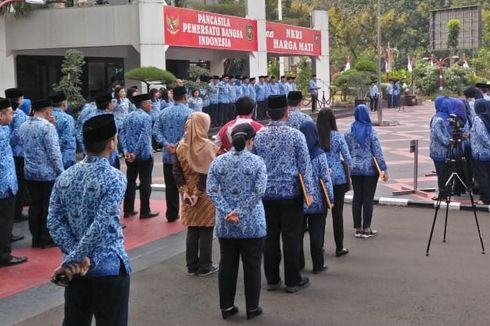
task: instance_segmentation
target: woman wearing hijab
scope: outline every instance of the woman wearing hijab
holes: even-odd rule
[[[343,218],[344,196],[350,187],[350,175],[343,165],[350,167],[351,163],[351,156],[343,134],[339,133],[338,130],[335,117],[331,109],[322,109],[319,113],[317,121],[317,125],[319,136],[320,147],[326,152],[330,168],[332,172],[331,177],[333,186],[334,198],[332,213],[332,217],[334,236],[336,247],[336,256],[339,257],[348,253],[348,249],[343,247],[344,232],[343,225]],[[341,161],[341,156],[344,162]]]
[[[234,127],[231,134],[233,147],[230,151],[214,160],[211,165],[207,183],[207,191],[216,208],[216,234],[219,239],[221,256],[219,271],[219,282],[220,304],[223,320],[238,313],[238,309],[234,304],[240,256],[241,256],[244,270],[245,294],[247,318],[250,319],[261,314],[262,310],[259,303],[261,284],[261,262],[266,233],[266,223],[262,198],[265,192],[267,183],[267,173],[265,164],[262,158],[250,152],[255,134],[254,128],[247,122]]]
[[[475,164],[475,176],[480,185],[480,199],[476,204],[483,204],[487,205],[490,204],[490,102],[483,99],[479,99],[475,101],[475,116],[472,127],[470,140],[471,144],[473,161]]]
[[[352,157],[352,168],[351,173],[352,185],[354,193],[353,196],[352,209],[354,224],[356,238],[369,238],[377,235],[377,231],[371,228],[373,209],[373,201],[379,176],[378,167],[381,172],[383,180],[387,181],[389,177],[381,146],[377,135],[372,126],[368,111],[368,106],[361,104],[355,108],[355,121],[344,135]]]
[[[306,121],[301,126],[299,130],[305,135],[313,170],[313,188],[310,195],[314,198],[311,205],[304,208],[304,226],[300,244],[300,269],[304,268],[305,262],[303,247],[303,241],[306,228],[308,228],[310,241],[310,250],[313,266],[313,273],[317,274],[326,270],[327,268],[324,258],[325,223],[328,210],[328,203],[334,203],[334,197],[333,188],[330,176],[330,170],[325,152],[321,149],[316,126],[313,121]],[[324,191],[328,192],[328,200],[326,197]]]
[[[183,224],[188,226],[186,245],[186,256],[188,275],[206,276],[218,271],[217,267],[212,265],[212,240],[215,221],[215,209],[206,192],[206,180],[210,164],[216,156],[217,148],[208,138],[208,133],[210,125],[210,119],[208,115],[200,112],[191,113],[186,122],[184,136],[177,147],[173,173],[183,201],[181,213],[181,220]]]

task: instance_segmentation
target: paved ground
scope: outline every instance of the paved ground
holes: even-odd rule
[[[488,280],[489,256],[481,254],[473,217],[469,212],[450,212],[447,244],[442,243],[442,215],[438,222],[430,257],[424,255],[433,211],[429,209],[411,208],[375,207],[375,224],[380,231],[379,236],[370,240],[352,238],[350,206],[345,206],[346,245],[352,251],[349,255],[339,258],[332,257],[333,243],[330,216],[328,222],[327,239],[328,271],[320,276],[305,272],[311,278],[311,286],[303,291],[295,294],[275,293],[263,291],[261,301],[265,314],[250,323],[258,325],[490,325]],[[206,278],[189,277],[184,274],[184,254],[179,254],[132,275],[130,314],[130,325],[227,325],[221,319],[218,308],[217,275]],[[38,325],[60,325],[62,318],[61,306],[18,324],[23,326]],[[245,323],[242,280],[240,276],[236,303],[242,312],[228,323]],[[484,236],[490,234],[490,217],[488,213],[480,214],[480,220]],[[55,295],[62,297],[58,290]]]

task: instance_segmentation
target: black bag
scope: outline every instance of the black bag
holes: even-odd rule
[[[344,192],[347,192],[351,190],[352,188],[350,174],[350,169],[348,163],[343,160],[341,160],[342,165],[344,170],[345,176],[346,174],[347,183],[343,185],[344,187]]]

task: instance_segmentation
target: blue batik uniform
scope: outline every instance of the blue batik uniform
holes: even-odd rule
[[[374,155],[380,167],[381,171],[386,171],[387,168],[379,140],[376,132],[373,128],[365,146],[360,145],[356,140],[351,128],[345,133],[345,138],[352,158],[351,171],[351,175],[356,176],[374,176],[378,174],[373,158]]]
[[[63,265],[81,262],[85,256],[90,257],[91,265],[87,276],[95,277],[120,275],[121,263],[127,273],[131,272],[131,268],[127,254],[124,248],[124,237],[120,222],[120,207],[126,188],[126,181],[121,172],[111,166],[106,158],[89,155],[85,159],[63,173],[55,183],[50,201],[48,219],[48,227],[51,235],[64,254]]]
[[[286,97],[288,92],[287,89],[287,84],[284,82],[280,82],[278,83],[279,89],[279,94],[282,95],[286,95]]]
[[[150,115],[152,119],[152,125],[154,125],[158,119],[159,116],[161,112],[160,107],[161,103],[160,100],[157,100],[152,102],[152,108],[150,112]]]
[[[121,100],[116,100],[115,103],[113,113],[117,129],[119,131],[122,127],[124,121],[128,115],[130,111],[131,104],[129,100],[130,99],[124,98]]]
[[[263,84],[265,96],[265,100],[266,99],[271,95],[270,83],[266,82],[265,82]]]
[[[448,131],[447,122],[438,116],[433,116],[430,127],[430,141],[429,148],[430,158],[435,161],[444,162],[448,155],[448,147],[450,143],[451,136]]]
[[[217,85],[211,82],[211,83],[208,84],[208,94],[209,104],[212,105],[218,104],[219,100],[218,99],[218,89]]]
[[[299,130],[302,124],[307,121],[313,121],[313,119],[308,115],[300,111],[300,109],[296,108],[291,108],[288,113],[288,117],[287,126],[294,128],[298,130]]]
[[[255,101],[257,100],[256,93],[255,85],[251,84],[249,84],[248,87],[249,93],[249,97],[251,98]]]
[[[304,212],[307,214],[325,214],[328,208],[325,196],[321,185],[320,180],[322,180],[326,188],[330,201],[333,205],[334,200],[333,187],[331,178],[329,172],[330,171],[326,153],[322,153],[311,160],[312,165],[313,175],[314,182],[312,183],[313,189],[311,193],[313,200],[312,204],[310,206],[304,205]]]
[[[250,91],[249,84],[242,83],[244,84],[241,85],[241,96],[246,96],[250,97]]]
[[[17,108],[19,108],[27,115],[29,115],[31,110],[31,100],[29,99],[23,99],[23,100],[22,104]]]
[[[92,102],[84,105],[77,119],[75,124],[76,134],[76,138],[79,145],[83,152],[85,152],[83,141],[83,124],[87,119],[88,116],[93,114],[97,109],[97,108],[94,102]]]
[[[124,122],[119,136],[120,142],[124,153],[132,153],[136,155],[136,160],[149,160],[153,158],[153,149],[151,145],[152,129],[152,121],[151,116],[140,108],[130,113]]]
[[[261,83],[260,83],[255,84],[256,101],[264,101],[266,100],[265,85],[264,85]]]
[[[331,177],[333,185],[342,185],[348,183],[347,177],[345,173],[344,167],[341,161],[340,156],[341,154],[344,161],[350,166],[351,164],[351,156],[349,152],[348,146],[345,140],[344,135],[337,131],[331,130],[330,151],[326,152],[330,168],[332,171]]]
[[[21,110],[17,108],[14,113],[12,121],[8,127],[6,127],[10,129],[10,143],[14,157],[24,157],[22,142],[22,140],[19,135],[20,126],[28,119],[27,115]]]
[[[280,95],[281,93],[279,83],[275,82],[276,83],[270,83],[269,86],[269,95]]]
[[[320,89],[320,87],[318,87],[317,82],[313,79],[312,78],[309,82],[309,90],[310,94],[314,95],[318,95],[318,89]]]
[[[10,131],[8,126],[0,126],[0,171],[2,171],[0,174],[0,199],[4,199],[15,196],[17,192],[18,188],[15,166],[13,156],[12,149],[10,145]],[[6,223],[4,220],[2,223]],[[1,255],[4,252],[0,252]]]
[[[483,161],[487,162],[490,161],[490,135],[482,119],[476,115],[473,121],[473,125],[471,131],[471,135],[470,139],[473,159],[479,161]]]
[[[58,135],[63,164],[65,170],[76,163],[76,133],[75,129],[74,120],[72,116],[64,112],[59,108],[53,107],[53,111],[52,113],[56,120],[56,124],[55,127]]]
[[[312,182],[313,182],[310,158],[304,135],[300,131],[286,126],[284,122],[276,121],[272,121],[255,136],[253,151],[265,160],[268,175],[267,188],[264,198],[266,200],[295,199],[303,197],[299,181],[299,175],[300,173],[303,177],[307,194],[311,194],[313,190]]]
[[[184,135],[184,128],[188,117],[193,111],[183,104],[177,102],[176,104],[163,110],[153,128],[153,135],[158,143],[163,146],[163,162],[166,164],[173,164],[175,159],[175,155],[168,152],[167,149],[167,145],[171,144],[176,147],[178,143]]]
[[[230,85],[229,86],[229,103],[235,103],[237,98],[238,98],[237,91],[237,86],[233,84],[232,84]]]
[[[27,121],[21,125],[19,133],[23,143],[24,155],[25,162],[24,169],[25,179],[32,181],[53,181],[64,171],[58,136],[55,128],[48,120],[38,117],[29,117]]]
[[[188,107],[192,110],[198,112],[202,112],[202,111],[204,104],[204,103],[201,97],[196,97],[198,98],[192,97],[190,97],[187,102]]]
[[[241,239],[246,238],[261,238],[266,236],[266,225],[264,209],[262,202],[262,197],[265,192],[267,184],[267,173],[265,164],[263,159],[245,150],[238,152],[233,149],[231,151],[218,157],[212,162],[207,179],[207,184],[206,188],[209,197],[213,202],[216,208],[216,235],[220,238],[225,238],[230,239],[237,238]],[[237,212],[240,218],[239,223],[235,224],[228,223],[223,219],[232,211]]]
[[[218,103],[221,103],[226,104],[230,103],[230,85],[222,81],[220,81],[217,85],[217,86],[219,90],[218,95]]]
[[[242,90],[243,89],[240,81],[238,80],[237,80],[234,85],[236,90],[236,95],[234,103],[235,101],[236,103],[236,99],[240,98],[242,95],[243,97]]]

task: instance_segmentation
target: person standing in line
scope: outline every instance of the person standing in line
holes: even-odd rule
[[[264,80],[265,76],[259,76],[259,81],[255,86],[256,99],[257,105],[256,116],[256,120],[261,120],[265,119],[266,104],[265,89],[266,86]]]
[[[114,92],[115,96],[114,97],[115,101],[113,114],[119,131],[121,129],[124,121],[128,115],[130,111],[131,103],[127,96],[126,90],[121,86],[115,88]]]
[[[39,100],[32,103],[33,116],[29,117],[27,121],[22,124],[19,131],[19,135],[22,140],[23,144],[25,162],[24,171],[26,182],[31,198],[31,204],[29,208],[29,228],[32,235],[32,248],[49,248],[55,246],[47,228],[47,219],[49,202],[53,186],[57,177],[64,171],[62,157],[54,119],[52,115],[52,105],[51,100]]]
[[[257,100],[256,99],[256,93],[255,88],[256,78],[254,77],[252,77],[248,80],[250,81],[248,86],[249,88],[249,97],[254,101],[257,103],[257,107],[258,106]],[[256,108],[256,109],[257,110],[259,108]],[[256,111],[255,115],[257,113]]]
[[[202,112],[203,110],[203,101],[201,97],[199,89],[194,89],[192,92],[192,96],[188,99],[187,103],[188,107],[194,111]]]
[[[389,82],[389,83],[386,89],[386,93],[388,98],[388,108],[393,108],[394,106],[394,81],[390,79]]]
[[[64,169],[67,169],[76,163],[76,134],[74,120],[72,116],[66,113],[68,106],[68,102],[64,93],[59,93],[49,97],[53,103],[53,115],[56,120],[56,125],[55,125],[59,140],[60,148],[62,156]]]
[[[225,116],[224,124],[233,119],[234,119],[235,115],[236,115],[235,111],[236,111],[235,107],[235,103],[239,96],[239,84],[237,87],[235,78],[231,77],[229,81],[229,90],[230,88],[229,95],[229,104],[228,109]]]
[[[275,76],[271,76],[269,86],[270,91],[270,95],[283,95],[285,94],[281,94],[280,87],[279,83],[276,82],[276,80]]]
[[[377,81],[373,81],[370,86],[369,92],[370,96],[370,110],[373,112],[377,111],[379,95],[379,91],[377,85],[376,86]]]
[[[242,97],[246,96],[251,97],[250,92],[250,88],[249,86],[250,80],[248,76],[244,76],[242,77],[241,90],[241,97]]]
[[[128,306],[131,268],[128,256],[124,248],[124,237],[120,221],[120,206],[126,187],[126,181],[121,172],[110,165],[107,158],[117,149],[117,129],[113,115],[104,114],[88,119],[83,127],[83,135],[87,155],[83,160],[61,174],[55,184],[49,206],[48,227],[54,240],[64,254],[62,265],[53,272],[52,279],[56,283],[60,275],[66,275],[70,284],[65,288],[64,325],[73,325],[90,326],[94,315],[97,325],[114,325],[123,326],[128,324]],[[73,200],[75,198],[84,200]]]
[[[294,293],[306,287],[309,283],[309,279],[301,275],[299,267],[299,248],[303,223],[303,194],[300,180],[303,179],[308,201],[311,200],[311,195],[314,190],[311,164],[305,137],[300,131],[286,126],[286,122],[288,118],[287,101],[285,95],[269,96],[267,113],[272,121],[256,135],[254,143],[253,152],[263,158],[267,167],[268,179],[266,192],[263,199],[267,224],[267,235],[264,253],[264,268],[267,281],[267,290],[272,291],[282,288],[279,267],[281,258],[280,240],[282,236],[284,262],[284,275],[287,292]]]
[[[312,111],[312,112],[316,112],[318,99],[318,90],[322,88],[318,86],[317,81],[317,76],[314,74],[313,73],[309,82],[309,91],[311,95]]]
[[[176,149],[184,134],[184,130],[185,124],[189,116],[193,111],[186,106],[186,91],[185,87],[178,87],[174,89],[174,96],[175,104],[163,110],[157,120],[153,128],[153,135],[157,143],[163,147],[163,170],[165,183],[166,211],[166,217],[168,222],[175,222],[179,217],[179,194],[177,185],[173,173]]]
[[[400,84],[398,80],[396,80],[394,85],[393,88],[393,107],[398,108],[400,107],[401,87]]]
[[[160,114],[161,110],[161,98],[160,100],[161,95],[158,89],[156,88],[152,88],[149,93],[150,99],[152,103],[152,109],[150,113],[150,114],[152,118],[152,124],[153,126],[156,122]]]
[[[226,120],[228,116],[230,108],[230,93],[229,76],[226,74],[224,74],[221,81],[217,84],[218,90],[218,126],[222,126],[227,122]]]
[[[187,225],[186,254],[187,275],[207,276],[217,272],[218,268],[212,264],[212,249],[213,231],[215,223],[215,208],[206,192],[206,181],[210,165],[216,156],[218,148],[208,139],[208,134],[211,120],[207,114],[199,112],[191,113],[185,124],[185,135],[177,146],[173,171],[176,182],[184,202],[182,206],[181,218],[182,224]]]
[[[475,176],[478,181],[480,189],[480,199],[476,202],[479,204],[490,205],[490,102],[483,99],[479,99],[475,101],[475,116],[472,127],[470,140],[471,144],[473,161],[476,171]]]
[[[354,192],[352,206],[352,212],[356,238],[370,238],[376,236],[378,231],[371,228],[372,217],[373,213],[373,202],[377,184],[379,178],[382,177],[384,181],[388,180],[389,176],[380,143],[376,132],[372,127],[367,106],[362,103],[356,107],[354,115],[356,120],[350,127],[344,135],[352,157],[352,167],[351,174],[353,190]],[[380,176],[376,164],[382,172],[382,176]]]
[[[221,256],[219,271],[219,282],[220,304],[223,320],[238,313],[238,309],[234,304],[240,255],[242,258],[245,280],[245,291],[247,320],[262,314],[262,309],[259,304],[261,285],[261,268],[262,252],[266,234],[266,224],[262,198],[265,192],[267,181],[267,174],[264,161],[259,157],[251,153],[255,131],[249,123],[243,123],[235,126],[231,133],[233,147],[231,151],[215,159],[211,165],[206,187],[208,195],[216,207],[216,234],[219,239]]]
[[[218,95],[219,90],[217,86],[217,85],[219,81],[219,77],[215,74],[208,85],[208,90],[209,108],[207,111],[211,118],[212,127],[216,127],[218,124],[218,102],[219,104]]]
[[[288,119],[286,124],[290,127],[294,128],[299,130],[302,124],[307,121],[313,121],[313,119],[307,114],[301,111],[301,102],[303,98],[301,91],[290,91],[287,96],[288,102]]]
[[[11,238],[14,220],[16,202],[15,198],[18,187],[14,159],[10,143],[10,131],[8,127],[13,120],[14,113],[9,100],[0,98],[0,165],[2,168],[0,175],[0,267],[10,266],[20,264],[27,261],[27,257],[23,256],[12,256],[11,251]]]
[[[303,231],[300,243],[300,269],[304,269],[305,265],[305,259],[303,245],[305,231],[308,229],[310,241],[310,253],[312,258],[313,268],[313,273],[317,274],[327,270],[324,253],[325,225],[329,207],[328,203],[334,204],[334,196],[332,183],[330,175],[330,170],[326,155],[320,146],[318,134],[314,121],[307,121],[301,125],[300,130],[305,136],[312,165],[314,182],[312,184],[314,188],[312,192],[313,202],[310,206],[304,205],[304,210],[305,214]],[[325,195],[323,187],[325,187],[326,195]]]
[[[78,145],[81,149],[84,154],[86,152],[85,151],[83,143],[83,130],[82,126],[83,124],[87,119],[87,117],[97,110],[97,107],[95,103],[95,100],[87,102],[83,105],[82,109],[79,113],[78,117],[75,123],[76,137],[77,143]]]
[[[151,184],[152,180],[153,160],[153,150],[151,142],[152,138],[152,123],[150,114],[151,110],[151,101],[148,94],[142,94],[134,97],[133,100],[137,108],[137,110],[130,113],[125,120],[122,127],[119,136],[123,153],[126,161],[127,169],[127,187],[124,199],[124,217],[126,218],[134,216],[138,213],[134,210],[134,205],[136,189],[136,180],[139,176],[140,183],[139,185],[140,195],[140,219],[152,218],[158,216],[159,212],[152,212],[150,208]]]
[[[348,147],[343,134],[339,133],[338,130],[335,117],[331,109],[322,109],[319,113],[317,121],[317,125],[319,136],[320,147],[326,152],[329,166],[332,171],[331,176],[333,186],[334,198],[332,212],[332,217],[335,245],[336,243],[336,258],[349,253],[349,250],[343,246],[344,234],[343,209],[344,205],[344,197],[346,192],[350,190],[350,176],[349,172],[352,159],[351,158]],[[348,169],[344,168],[344,164]],[[343,163],[341,160],[342,155]]]
[[[295,88],[294,79],[294,77],[291,76],[287,78],[288,90],[288,92],[291,91],[297,90],[293,88]]]
[[[288,87],[286,82],[286,78],[285,76],[281,76],[280,78],[279,87],[279,95],[283,95],[287,96],[288,94]]]
[[[13,105],[14,101],[16,104],[16,108],[20,108],[27,116],[31,114],[31,108],[32,104],[30,99],[26,99],[25,100],[23,91],[17,88],[11,88],[5,90],[5,97],[10,100]]]

